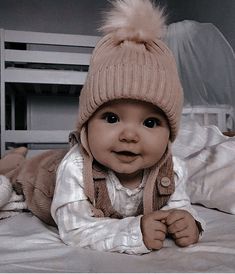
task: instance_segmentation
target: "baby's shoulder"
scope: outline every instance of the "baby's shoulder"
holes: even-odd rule
[[[178,179],[182,179],[186,177],[184,176],[187,176],[187,167],[186,162],[178,157],[174,156],[173,156],[174,172]]]
[[[173,156],[172,159],[173,159],[174,169],[180,168],[181,167],[185,167],[186,165],[185,161],[176,156]]]
[[[59,185],[64,185],[64,181],[68,181],[72,184],[77,187],[78,185],[83,186],[83,158],[77,145],[74,145],[68,152],[63,159],[60,164],[57,170],[57,185],[59,188]]]
[[[69,150],[62,160],[60,165],[64,167],[67,166],[67,167],[72,166],[70,167],[74,166],[82,168],[83,164],[83,158],[81,154],[80,149],[78,145],[79,144],[76,144]]]

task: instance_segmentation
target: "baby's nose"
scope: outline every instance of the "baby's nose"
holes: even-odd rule
[[[138,131],[135,127],[129,126],[125,127],[121,132],[119,138],[120,141],[125,142],[132,142],[136,143],[139,142],[140,138],[138,132]]]

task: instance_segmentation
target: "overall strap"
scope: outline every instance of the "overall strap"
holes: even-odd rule
[[[95,204],[97,210],[98,209],[102,211],[103,212],[103,216],[106,217],[121,219],[124,217],[115,210],[114,209],[111,203],[108,192],[106,182],[106,180],[95,180],[95,187],[96,205]]]
[[[137,215],[150,213],[156,210],[159,210],[167,204],[169,200],[175,189],[173,162],[172,156],[170,153],[162,166],[158,169],[153,169],[150,173],[148,178],[144,189],[143,200],[140,204],[137,211]]]
[[[154,190],[153,201],[153,206],[154,210],[158,210],[160,209],[168,203],[170,196],[174,193],[175,187],[174,175],[173,164],[173,160],[171,155],[170,155],[167,160],[162,166],[159,170],[158,176],[156,182]]]
[[[158,198],[159,195],[170,195],[174,190],[174,178],[173,165],[171,151],[171,143],[169,142],[166,150],[164,154],[160,160],[156,165],[152,167],[148,176],[145,187],[144,186],[143,201],[143,206],[144,214],[146,214],[150,213],[154,211],[156,207],[158,208],[162,205]],[[159,206],[153,206],[157,203],[159,203]],[[165,198],[162,199],[165,201]]]

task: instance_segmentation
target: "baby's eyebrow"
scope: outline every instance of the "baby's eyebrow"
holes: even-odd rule
[[[156,110],[152,111],[150,114],[149,112],[150,117],[151,115],[155,115],[160,116],[160,117],[165,118],[165,117],[164,113],[158,110]]]
[[[152,113],[151,112],[150,117],[152,115],[156,115],[157,117],[157,118],[165,120],[167,123],[168,120],[164,112],[160,109],[154,109]]]
[[[102,109],[101,112],[104,113],[117,113],[117,111],[111,108],[107,108],[109,107]]]

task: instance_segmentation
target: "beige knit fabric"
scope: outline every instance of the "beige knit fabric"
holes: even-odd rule
[[[79,103],[79,109],[77,129],[80,133],[82,127],[97,109],[106,102],[117,99],[135,99],[152,103],[162,110],[166,115],[169,122],[171,135],[170,138],[172,142],[175,139],[179,126],[183,102],[183,93],[174,58],[168,47],[158,38],[142,42],[134,40],[117,41],[115,32],[111,32],[105,36],[98,42],[92,55],[88,75],[80,96]]]

